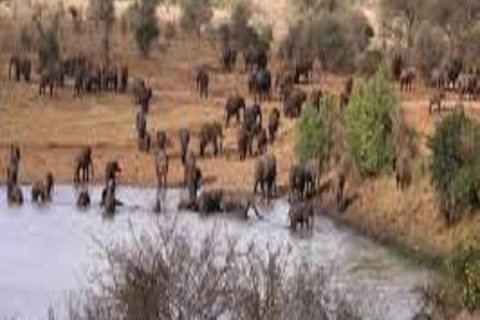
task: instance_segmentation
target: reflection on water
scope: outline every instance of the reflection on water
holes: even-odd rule
[[[62,186],[55,189],[54,203],[45,208],[39,208],[27,202],[21,209],[8,209],[5,199],[5,190],[0,188],[0,318],[18,317],[32,319],[45,318],[49,305],[61,311],[68,294],[79,290],[88,284],[88,278],[99,265],[100,244],[111,244],[131,240],[132,234],[139,235],[161,224],[176,222],[178,230],[188,230],[192,237],[202,237],[215,231],[221,239],[234,236],[242,246],[254,242],[260,248],[265,248],[267,244],[291,247],[291,258],[296,260],[305,259],[319,266],[324,266],[332,270],[332,283],[341,290],[346,289],[361,306],[366,315],[381,314],[383,319],[409,320],[418,307],[418,298],[412,290],[427,278],[427,272],[408,268],[388,254],[386,250],[370,241],[334,224],[328,218],[318,217],[315,222],[315,230],[312,235],[303,237],[292,235],[288,228],[288,203],[279,200],[268,208],[261,209],[265,219],[245,221],[224,217],[204,219],[193,213],[177,213],[175,209],[180,197],[180,191],[169,191],[164,206],[166,214],[157,216],[152,213],[156,191],[131,188],[119,188],[119,198],[127,204],[113,220],[104,221],[98,203],[101,189],[95,188],[92,195],[93,205],[89,211],[79,212],[74,208],[75,197],[72,187]]]

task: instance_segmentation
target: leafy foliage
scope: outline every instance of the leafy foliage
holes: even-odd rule
[[[44,69],[48,66],[52,66],[58,62],[60,58],[60,51],[58,35],[58,26],[54,21],[44,30],[42,29],[41,35],[38,48],[38,52],[39,66],[40,70]]]
[[[356,84],[350,101],[346,108],[347,147],[350,154],[354,160],[359,172],[363,175],[374,175],[391,169],[393,161],[395,157],[395,151],[393,135],[393,122],[395,113],[398,106],[394,93],[386,74],[383,69],[380,69],[370,83],[360,81]]]
[[[151,45],[154,40],[158,38],[160,32],[157,20],[155,13],[156,8],[159,2],[158,0],[142,0],[139,6],[136,6],[137,13],[133,16],[137,18],[134,22],[135,34],[135,39],[138,47],[140,51],[144,56],[148,55]]]
[[[282,52],[287,59],[311,59],[317,56],[325,68],[332,71],[353,71],[358,57],[366,50],[373,35],[373,31],[363,13],[346,8],[342,10],[336,9],[332,11],[322,8],[318,14],[311,14],[302,19],[295,25],[290,28],[288,36],[284,40],[281,47]]]
[[[458,249],[454,257],[450,263],[450,269],[454,277],[456,283],[460,285],[460,290],[463,304],[468,310],[473,311],[480,309],[480,252],[478,240],[476,240],[472,243],[464,246]]]
[[[451,209],[460,212],[470,211],[480,208],[479,193],[480,195],[480,168],[478,161],[480,154],[480,128],[479,124],[461,114],[454,113],[445,118],[437,128],[434,135],[429,142],[429,146],[432,151],[433,155],[431,166],[432,176],[432,183],[439,196],[448,201]],[[450,222],[448,215],[446,219]]]
[[[319,113],[315,107],[307,103],[303,108],[300,120],[298,124],[298,136],[296,146],[296,150],[301,162],[304,162],[316,158],[321,163],[327,155],[328,149],[328,130],[325,118],[321,117]]]

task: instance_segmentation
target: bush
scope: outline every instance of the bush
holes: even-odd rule
[[[137,45],[140,51],[144,56],[148,55],[151,45],[154,40],[158,38],[160,32],[158,27],[156,17],[149,15],[140,20],[138,24],[136,25],[135,29],[135,37]]]
[[[368,78],[372,77],[384,63],[384,57],[382,51],[374,49],[373,50],[369,50],[365,52],[359,56],[356,65],[356,70],[362,75]]]
[[[456,282],[459,286],[463,304],[469,311],[475,311],[480,309],[480,251],[478,241],[476,240],[471,244],[465,245],[458,249],[454,257],[450,263],[450,269]]]
[[[350,72],[355,70],[355,66],[359,56],[365,51],[373,35],[373,30],[369,25],[367,20],[363,14],[349,9],[321,12],[317,15],[302,19],[294,26],[290,28],[289,33],[281,46],[281,50],[285,57],[289,59],[299,59],[310,58],[317,56],[325,68],[331,71],[338,72]]]
[[[181,2],[182,12],[180,20],[180,24],[183,29],[187,31],[195,31],[199,34],[201,25],[210,22],[213,16],[213,13],[210,0],[183,0]]]
[[[395,157],[395,150],[393,132],[393,127],[394,117],[398,107],[394,92],[384,70],[380,69],[370,83],[359,80],[356,84],[349,103],[346,108],[347,147],[350,154],[354,160],[357,168],[362,175],[375,175],[386,171],[390,171]]]
[[[43,33],[39,43],[38,50],[39,69],[42,70],[49,66],[55,65],[59,61],[60,57],[60,49],[59,44],[57,27],[56,23],[52,23]]]
[[[415,59],[418,70],[419,70],[424,78],[429,80],[433,69],[439,66],[447,50],[447,45],[440,29],[433,27],[425,22],[420,28],[415,39],[414,50]]]
[[[450,201],[449,205],[451,209],[460,212],[471,211],[480,208],[479,193],[480,195],[480,167],[479,163],[480,155],[480,128],[479,124],[461,114],[456,113],[446,117],[439,125],[429,142],[429,146],[432,151],[432,161],[431,165],[432,177],[432,183],[439,196],[445,200]],[[450,222],[449,216],[446,216],[447,221]]]
[[[328,150],[328,135],[327,126],[325,122],[325,118],[321,117],[315,107],[307,103],[303,108],[300,120],[298,124],[298,136],[296,146],[296,151],[302,163],[314,158],[318,160],[319,164],[326,158]]]
[[[197,240],[164,226],[157,235],[142,238],[132,249],[119,247],[107,249],[105,260],[109,263],[107,271],[96,278],[92,295],[87,297],[83,303],[75,303],[69,318],[78,320],[123,319],[139,320],[150,319],[172,320],[177,319],[274,319],[282,320],[301,319],[338,319],[347,320],[360,319],[355,310],[340,294],[329,288],[329,279],[322,269],[312,267],[306,263],[292,264],[283,250],[269,248],[261,251],[252,244],[248,250],[240,250],[232,240],[224,246],[218,246],[218,239],[212,236]]]

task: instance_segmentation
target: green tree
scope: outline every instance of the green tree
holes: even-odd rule
[[[368,83],[360,80],[356,84],[350,101],[346,108],[346,124],[347,146],[349,152],[354,160],[358,170],[363,175],[375,175],[386,171],[391,170],[393,162],[395,158],[395,151],[393,129],[393,123],[395,114],[398,107],[394,92],[386,73],[382,68],[377,71],[374,78]]]
[[[305,162],[312,159],[317,159],[320,167],[328,153],[328,129],[324,118],[322,118],[316,108],[310,104],[306,104],[303,108],[300,120],[297,127],[298,133],[296,145],[296,152],[301,162]]]
[[[135,19],[134,23],[135,33],[135,37],[137,45],[140,51],[144,56],[148,56],[151,45],[154,40],[158,38],[160,32],[156,15],[156,8],[160,1],[158,0],[143,0],[140,2],[140,6],[137,6],[133,9],[137,11],[137,13],[133,15]]]

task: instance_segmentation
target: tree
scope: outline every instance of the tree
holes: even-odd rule
[[[115,11],[114,0],[90,0],[89,4],[89,8],[90,14],[93,19],[96,23],[101,25],[103,30],[102,39],[102,44],[105,64],[108,66],[110,61],[111,37],[113,27],[115,20]]]
[[[318,163],[320,169],[327,156],[328,152],[328,128],[324,118],[320,116],[320,115],[316,108],[310,104],[306,104],[302,109],[302,112],[300,120],[298,124],[298,133],[296,145],[296,152],[301,162],[305,162],[309,160],[316,159]]]
[[[393,128],[395,114],[398,107],[394,91],[388,79],[386,71],[382,68],[377,71],[375,77],[368,83],[361,80],[356,83],[351,99],[346,108],[346,123],[347,143],[348,151],[354,160],[358,170],[363,175],[375,175],[392,169],[392,165],[395,158],[395,152]]]
[[[188,31],[195,31],[199,37],[201,26],[204,24],[210,22],[213,16],[213,12],[210,0],[181,0],[182,13],[180,23],[183,28]]]
[[[423,7],[427,1],[423,0],[381,0],[381,17],[383,22],[382,24],[388,34],[401,38],[397,40],[404,41],[408,48],[413,45],[415,37],[415,32],[422,18]]]
[[[159,35],[160,31],[158,26],[158,22],[156,16],[156,8],[159,3],[159,0],[142,0],[139,6],[135,6],[133,10],[136,10],[134,21],[135,35],[137,46],[143,55],[146,56],[148,55],[151,45],[152,41],[156,39]]]

